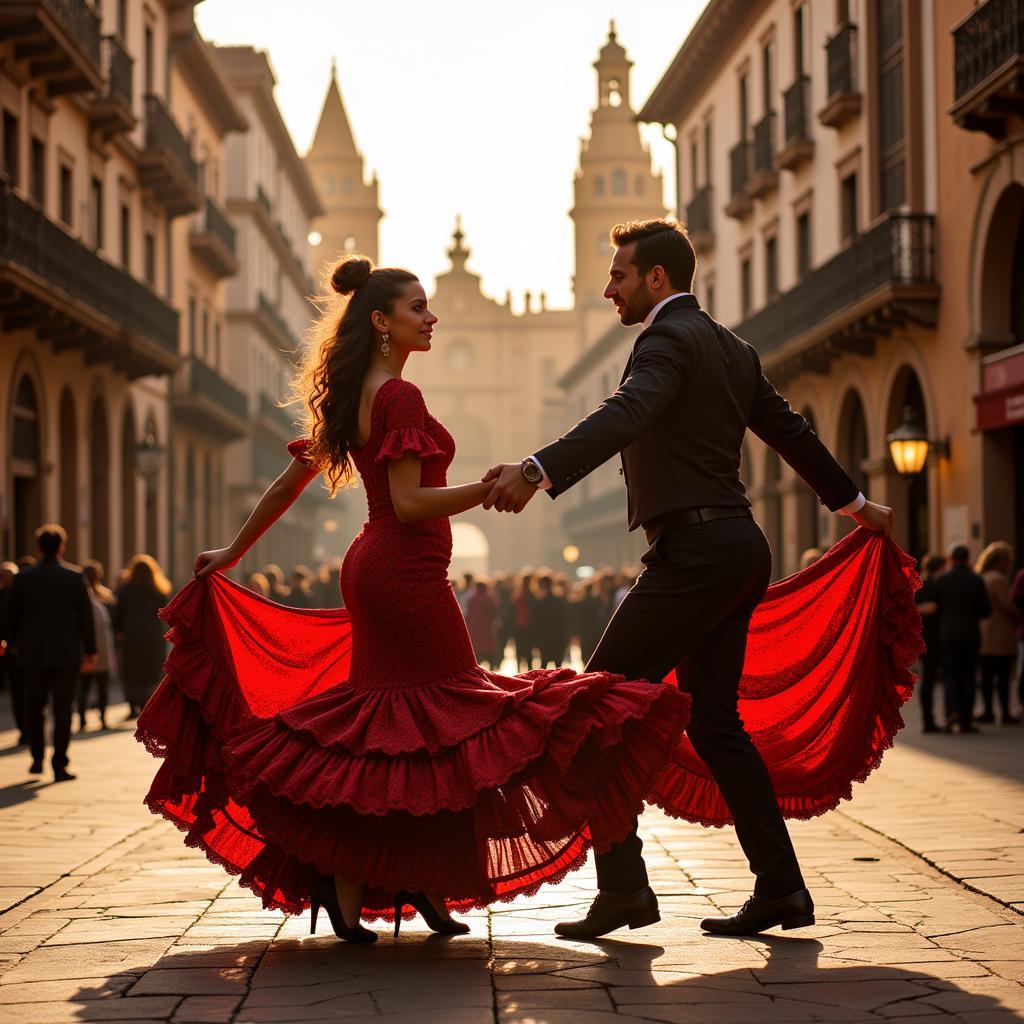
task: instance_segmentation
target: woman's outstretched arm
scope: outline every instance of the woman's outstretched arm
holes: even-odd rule
[[[305,488],[319,473],[318,469],[293,459],[285,470],[264,493],[254,509],[229,546],[225,548],[201,552],[196,558],[194,565],[194,576],[201,578],[215,571],[233,567],[245,553],[282,514],[290,507]]]
[[[398,519],[403,523],[412,523],[439,517],[450,517],[480,505],[490,490],[491,484],[479,482],[445,487],[422,487],[421,482],[421,459],[418,455],[409,454],[390,462],[388,468],[388,479],[392,502]]]

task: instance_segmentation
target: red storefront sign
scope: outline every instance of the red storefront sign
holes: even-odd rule
[[[975,400],[977,408],[977,428],[984,431],[1009,427],[1024,423],[1024,347],[1018,347],[1008,353],[992,357],[984,363],[982,370],[982,392]]]

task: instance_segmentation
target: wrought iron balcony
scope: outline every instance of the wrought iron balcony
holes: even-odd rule
[[[137,122],[133,112],[133,86],[132,82],[133,62],[122,46],[116,35],[102,36],[102,63],[104,79],[104,86],[91,100],[89,114],[93,130],[104,138],[109,138],[117,133],[131,131]]]
[[[747,190],[751,177],[753,152],[750,140],[744,139],[731,149],[729,156],[730,166],[730,182],[731,188],[730,199],[725,209],[728,216],[738,218],[746,217],[754,207]]]
[[[203,207],[194,217],[189,237],[191,251],[204,261],[210,271],[219,277],[229,277],[238,272],[239,264],[236,254],[236,239],[235,230],[227,216],[210,197],[206,195]]]
[[[794,170],[813,156],[814,144],[810,136],[810,78],[806,74],[796,79],[784,94],[784,129],[783,146],[778,158],[780,168]]]
[[[820,122],[828,127],[839,128],[860,114],[862,103],[857,71],[858,51],[858,27],[847,22],[826,42],[827,64],[828,100],[818,115]]]
[[[777,377],[788,377],[803,371],[826,372],[830,361],[845,351],[871,352],[876,337],[890,333],[893,327],[910,322],[934,325],[940,292],[935,273],[935,227],[932,215],[891,214],[787,292],[733,328],[738,335],[756,347]]]
[[[258,184],[256,190],[256,197],[257,201],[269,218],[272,216],[272,204],[269,197],[261,185]]]
[[[281,407],[265,392],[261,391],[259,395],[258,411],[261,422],[269,429],[277,434],[287,442],[295,436],[295,428],[292,421],[292,415],[285,409]]]
[[[1024,117],[1024,0],[988,0],[975,9],[954,28],[955,101],[949,112],[958,125],[968,130],[983,131],[997,138],[1005,135],[1007,118],[1011,114]]]
[[[698,252],[710,251],[714,246],[713,215],[713,207],[712,202],[713,190],[711,185],[705,185],[695,191],[693,197],[686,208],[687,221],[686,226],[691,243]]]
[[[176,125],[162,100],[154,94],[145,96],[145,143],[139,159],[139,174],[143,185],[150,189],[171,217],[196,211],[200,208],[202,197],[199,181],[199,168],[190,151],[189,143]]]
[[[209,435],[225,441],[238,439],[248,434],[248,405],[246,395],[228,381],[215,369],[191,353],[175,379],[172,391],[172,401],[175,411],[185,417],[190,426]]]
[[[22,75],[36,84],[43,84],[48,95],[53,96],[101,90],[103,82],[101,70],[100,18],[93,8],[83,0],[4,0],[0,5],[0,38],[14,42],[13,61]]]
[[[170,373],[179,366],[178,345],[179,317],[177,311],[131,275],[102,258],[39,211],[6,189],[0,191],[0,313],[5,331],[32,327],[40,338],[50,341],[57,352],[75,348],[82,349],[87,363],[105,362],[130,377]]]
[[[770,110],[754,127],[753,154],[753,172],[747,187],[748,194],[754,198],[760,198],[777,189],[778,183],[778,170],[776,164],[776,114]]]
[[[272,336],[279,347],[289,350],[295,349],[296,341],[291,332],[277,305],[271,302],[269,298],[261,291],[258,296],[258,311],[260,320],[266,332]]]

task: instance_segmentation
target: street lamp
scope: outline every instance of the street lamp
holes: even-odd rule
[[[580,556],[580,551],[578,547],[572,544],[564,546],[562,553],[563,559],[570,564],[575,564],[578,560]]]
[[[899,475],[907,478],[917,476],[924,468],[928,455],[934,451],[948,457],[949,449],[949,440],[930,441],[912,406],[904,406],[903,419],[901,425],[886,438],[892,460]]]
[[[164,450],[157,442],[153,432],[147,432],[142,441],[136,446],[135,453],[136,467],[145,479],[151,480],[157,476],[161,467]]]

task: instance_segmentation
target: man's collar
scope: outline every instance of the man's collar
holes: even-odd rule
[[[675,292],[662,300],[652,308],[642,323],[642,328],[645,329],[651,326],[662,309],[675,300],[688,297],[693,298],[692,293],[688,292]]]

